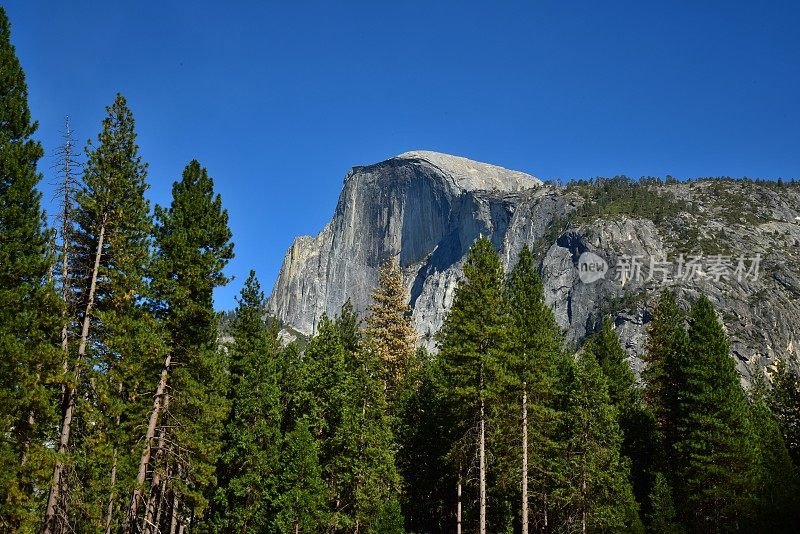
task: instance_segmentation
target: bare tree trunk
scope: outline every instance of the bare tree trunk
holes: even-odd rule
[[[67,308],[70,301],[70,286],[69,269],[70,231],[73,181],[71,164],[78,164],[72,160],[73,139],[68,116],[65,121],[65,140],[61,154],[63,158],[64,172],[62,218],[61,224],[62,252],[61,278],[62,286],[62,298]],[[63,355],[63,369],[65,376],[68,372],[68,340],[69,312],[61,330],[61,348]],[[62,402],[65,392],[65,387],[62,383]]]
[[[485,439],[485,403],[483,387],[483,371],[481,368],[480,387],[480,407],[479,436],[479,505],[480,509],[479,518],[479,534],[486,534],[486,462]]]
[[[522,412],[522,475],[521,480],[522,488],[522,534],[528,534],[529,513],[528,484],[528,432],[527,409],[527,384],[523,381]]]
[[[171,363],[171,353],[167,353],[162,369],[159,382],[154,397],[153,407],[150,415],[146,433],[144,449],[141,456],[135,486],[127,519],[125,532],[132,532],[133,527],[136,523],[136,518],[138,515],[138,509],[142,499],[142,490],[146,477],[147,468],[151,457],[153,440],[163,404],[165,403],[164,396]]]
[[[173,493],[173,499],[171,515],[171,519],[170,534],[175,534],[177,525],[178,517],[179,503],[177,495]]]
[[[160,528],[161,516],[164,509],[165,498],[167,493],[166,488],[166,478],[161,480],[160,487],[156,493],[155,489],[151,492],[151,496],[148,502],[148,509],[145,515],[145,527],[143,530],[144,534],[148,534],[151,532],[158,532]],[[158,494],[157,501],[154,500],[156,495]],[[155,518],[152,517],[155,508]]]
[[[115,489],[117,474],[118,450],[116,443],[113,449],[113,458],[110,479],[110,491],[106,521],[106,534],[111,534],[111,525],[114,509]],[[120,380],[117,391],[119,397],[122,398],[123,388],[123,384]],[[115,419],[116,428],[119,428],[121,420],[121,416],[119,413]]]
[[[160,517],[163,507],[163,501],[166,494],[166,478],[162,479],[158,471],[154,471],[151,488],[151,497],[155,494],[160,484],[159,502],[157,506],[155,522],[153,524],[153,515],[154,511],[152,507],[146,510],[144,521],[144,534],[149,534],[150,524],[160,525]],[[164,453],[165,440],[164,429],[159,429],[159,436],[156,456],[157,458]],[[166,412],[169,404],[170,396],[165,396],[162,408],[162,412]],[[135,523],[135,518],[132,519]]]
[[[155,501],[156,497],[161,498],[160,489],[158,492],[154,491],[151,491],[146,502],[143,525],[141,529],[143,533],[148,531],[148,518],[152,516],[152,511],[153,507],[157,505]],[[127,527],[127,521],[136,521],[135,518],[126,518],[126,529]]]
[[[548,529],[548,519],[549,521],[548,512],[548,495],[547,491],[550,489],[547,485],[544,490],[543,503],[543,511],[544,521],[543,519],[545,533]]]
[[[111,526],[114,506],[114,498],[115,496],[114,489],[116,482],[117,462],[118,454],[116,446],[113,451],[113,458],[110,481],[111,491],[109,498],[106,520],[106,527],[105,534],[111,534],[112,529]],[[117,424],[119,424],[119,415],[117,418]]]
[[[91,313],[94,303],[96,286],[105,234],[105,219],[100,226],[97,246],[84,315],[80,341],[76,361],[74,375],[75,382],[67,387],[65,393],[62,422],[59,439],[58,458],[55,465],[44,519],[43,534],[49,534],[53,532],[56,507],[60,494],[62,477],[64,469],[62,458],[68,448],[72,421],[76,404],[77,390],[77,385],[81,372],[80,367],[85,356],[91,321]]]
[[[461,534],[462,530],[462,479],[461,468],[459,468],[459,474],[457,484],[457,524],[456,533]]]
[[[65,121],[64,144],[59,151],[64,160],[58,162],[64,164],[64,179],[63,190],[64,194],[62,210],[62,267],[61,271],[62,279],[62,297],[65,304],[69,302],[69,276],[68,268],[69,230],[71,199],[72,171],[69,165],[74,164],[72,156],[73,142],[68,116]],[[68,372],[68,353],[67,349],[68,321],[65,320],[61,333],[61,348],[64,355],[63,364],[64,377]],[[30,444],[29,438],[23,445],[20,461],[21,466],[26,466],[28,459],[28,452]],[[29,429],[33,429],[35,422],[35,412],[32,408],[28,413],[27,424]],[[53,271],[55,263],[48,270],[48,282],[53,283]],[[41,366],[38,365],[35,384],[39,384]],[[62,382],[61,401],[63,406],[64,385]],[[56,242],[53,241],[53,255],[55,255]]]
[[[581,504],[581,530],[582,534],[586,534],[587,530],[587,485],[586,462],[586,450],[583,451],[581,466],[581,495],[582,499]],[[583,430],[584,445],[588,442],[588,430],[587,428],[588,424],[584,421]]]

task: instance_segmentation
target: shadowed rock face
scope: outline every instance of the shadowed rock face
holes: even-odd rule
[[[610,313],[637,372],[653,301],[664,284],[655,276],[648,280],[646,267],[640,280],[618,280],[624,258],[676,259],[681,252],[729,256],[734,267],[739,254],[762,255],[759,277],[739,280],[703,276],[669,282],[685,306],[703,291],[717,304],[731,339],[738,367],[746,381],[754,370],[769,366],[778,357],[800,357],[800,274],[800,186],[777,187],[747,182],[708,182],[654,186],[665,199],[682,202],[683,208],[667,219],[642,213],[619,215],[598,214],[564,223],[587,199],[580,191],[548,185],[527,174],[444,154],[416,150],[371,166],[355,167],[347,175],[332,221],[315,237],[298,237],[289,249],[269,300],[269,312],[301,333],[312,334],[323,312],[333,317],[348,298],[363,317],[382,262],[398,257],[410,293],[414,325],[427,348],[435,348],[434,336],[452,302],[467,251],[479,234],[490,237],[508,270],[526,243],[538,254],[547,299],[570,342],[576,345],[597,327],[603,314]],[[583,283],[579,277],[578,260],[583,252],[592,252],[608,261],[609,273],[595,283]],[[731,211],[732,198],[743,204]],[[712,243],[714,251],[701,250]]]

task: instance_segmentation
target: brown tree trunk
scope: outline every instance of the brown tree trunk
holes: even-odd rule
[[[89,287],[89,292],[86,303],[74,374],[74,383],[67,386],[65,391],[62,421],[59,439],[58,452],[59,456],[54,467],[53,476],[44,519],[43,534],[49,534],[53,532],[56,507],[59,499],[62,485],[61,481],[64,469],[62,458],[68,448],[72,421],[76,404],[77,386],[81,372],[80,367],[85,356],[90,327],[91,313],[94,303],[96,286],[105,234],[105,219],[100,226],[97,247]]]
[[[141,456],[135,486],[127,519],[125,532],[132,533],[138,514],[138,509],[142,499],[142,490],[146,477],[147,468],[150,461],[152,450],[153,440],[163,404],[165,403],[164,396],[168,379],[171,362],[171,353],[167,353],[162,369],[159,382],[154,397],[153,407],[150,415],[144,443],[144,449]]]
[[[144,518],[144,534],[149,534],[151,526],[160,524],[160,516],[163,506],[163,499],[166,494],[166,478],[163,480],[158,471],[154,471],[151,487],[151,498],[160,487],[159,500],[157,507],[155,522],[153,523],[154,508],[149,506]],[[156,458],[164,454],[165,437],[163,428],[159,430],[159,435]],[[169,396],[165,396],[162,408],[162,413],[166,411],[169,404]],[[135,516],[132,520],[135,522]]]
[[[148,505],[149,509],[146,511],[145,518],[146,524],[143,530],[144,534],[148,534],[151,532],[158,532],[161,520],[161,516],[164,508],[165,498],[167,493],[166,488],[166,477],[160,481],[160,487],[156,493],[155,488],[151,493],[151,497],[148,501]],[[155,518],[152,517],[155,509]]]

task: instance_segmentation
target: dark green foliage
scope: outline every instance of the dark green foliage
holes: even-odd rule
[[[274,521],[274,531],[279,532],[292,532],[309,533],[318,532],[328,524],[327,511],[327,491],[320,471],[318,443],[301,420],[294,429],[284,437],[281,461],[282,467],[278,497],[275,503],[277,512]]]
[[[748,417],[748,406],[730,353],[728,341],[713,306],[705,296],[701,296],[691,310],[687,352],[682,367],[684,386],[679,392],[678,438],[675,445],[677,460],[676,490],[679,496],[676,503],[689,530],[706,531],[726,531],[735,529],[752,512],[754,469],[757,451],[752,427]]]
[[[45,228],[40,195],[36,188],[41,178],[36,166],[43,153],[41,144],[31,138],[38,126],[31,118],[27,102],[28,92],[24,73],[11,43],[10,26],[4,9],[0,6],[0,437],[0,517],[0,531],[36,524],[37,507],[41,506],[41,495],[35,495],[32,489],[46,484],[52,467],[43,442],[53,438],[51,431],[55,418],[54,395],[48,384],[58,378],[60,358],[57,348],[61,314],[61,307],[53,286],[47,281],[52,259],[49,253],[49,234]]]
[[[646,350],[643,356],[646,366],[642,373],[642,378],[646,385],[644,396],[647,405],[655,417],[661,436],[663,455],[661,459],[655,459],[657,464],[656,468],[666,473],[668,478],[675,473],[675,444],[678,438],[679,401],[681,392],[684,388],[684,378],[683,369],[688,340],[684,316],[677,304],[675,294],[668,290],[663,290],[653,312],[653,317],[648,329],[648,336]]]
[[[664,474],[658,471],[654,477],[651,494],[648,499],[649,503],[649,512],[646,516],[646,521],[650,532],[661,534],[681,534],[686,531],[677,519],[677,515],[672,496],[672,488]]]
[[[623,437],[617,421],[617,412],[610,399],[607,382],[592,352],[585,349],[567,369],[566,386],[563,403],[565,413],[562,430],[565,464],[560,473],[561,478],[553,497],[553,507],[560,511],[555,515],[556,529],[571,531],[581,528],[584,522],[588,531],[611,531],[640,532],[644,530],[638,515],[638,509],[629,480],[630,471],[627,459],[620,453]]]
[[[641,390],[637,387],[635,377],[627,360],[626,354],[620,344],[609,317],[604,317],[600,331],[587,344],[585,349],[595,355],[608,383],[609,398],[617,413],[619,426],[623,433],[622,454],[629,460],[634,493],[645,514],[649,512],[649,496],[653,491],[653,466],[659,458],[660,442],[655,418],[650,410],[645,407],[642,399]]]
[[[325,492],[324,516],[327,525],[337,531],[365,530],[373,533],[379,524],[386,533],[401,530],[403,521],[399,502],[400,480],[395,465],[395,445],[385,399],[382,362],[374,348],[364,342],[352,307],[347,302],[334,322],[323,315],[317,336],[311,339],[303,355],[293,362],[287,360],[285,382],[293,390],[287,402],[286,424],[290,429],[300,425],[310,431],[315,441]]]
[[[173,358],[170,380],[171,399],[168,417],[162,423],[174,448],[167,467],[173,474],[170,490],[185,508],[202,517],[217,481],[215,468],[220,456],[224,423],[229,413],[227,362],[224,354],[217,345],[217,318],[213,308],[213,289],[228,282],[222,270],[233,255],[228,216],[206,170],[195,159],[187,165],[180,181],[174,183],[170,208],[156,207],[156,250],[154,284],[157,292],[156,309],[168,331]]]
[[[395,416],[393,428],[398,441],[397,464],[403,480],[402,506],[407,530],[413,532],[437,532],[453,529],[452,502],[455,497],[456,477],[445,460],[453,440],[452,426],[448,421],[445,406],[441,403],[443,382],[439,360],[430,356],[421,348],[415,356],[417,363],[399,384],[393,406]]]
[[[475,242],[471,248],[464,266],[464,279],[457,287],[452,307],[439,333],[439,358],[442,369],[443,387],[441,391],[455,439],[448,456],[450,464],[457,472],[460,466],[465,473],[472,469],[480,439],[478,428],[482,419],[491,425],[499,410],[501,393],[511,380],[505,367],[510,343],[509,315],[505,292],[504,273],[497,253],[488,239],[482,237]],[[465,504],[468,509],[472,499],[466,498]],[[494,443],[489,443],[486,448],[491,451]],[[465,489],[471,489],[471,484],[466,484]],[[497,436],[490,432],[490,437]]]
[[[768,396],[768,402],[777,420],[786,445],[796,467],[800,470],[800,381],[796,372],[789,369],[784,360],[779,360],[773,378],[773,386]]]
[[[224,437],[224,450],[218,469],[218,489],[213,523],[224,531],[266,531],[270,526],[278,497],[281,445],[281,411],[278,370],[278,350],[277,329],[274,322],[267,324],[264,320],[265,298],[252,270],[242,291],[230,330],[233,342],[229,349],[230,388],[228,397],[231,403],[231,413],[226,425]]]
[[[520,253],[518,261],[509,276],[507,290],[511,319],[511,353],[508,362],[509,372],[514,379],[507,391],[509,425],[502,429],[506,435],[504,441],[511,450],[510,457],[497,459],[502,467],[511,471],[512,484],[509,498],[518,496],[518,484],[520,473],[521,418],[520,413],[523,391],[527,400],[528,440],[528,480],[530,511],[529,521],[533,525],[543,525],[549,496],[557,476],[559,449],[557,431],[561,415],[557,405],[562,386],[560,371],[564,358],[562,334],[552,311],[544,300],[544,291],[531,251],[525,246]],[[515,499],[512,504],[516,510],[520,505]]]
[[[770,410],[765,396],[766,392],[758,381],[752,390],[752,402],[749,413],[757,447],[757,463],[753,489],[757,499],[753,528],[763,531],[778,532],[795,532],[800,522],[800,484],[798,484],[798,475],[783,439],[777,419]]]
[[[368,345],[352,354],[353,360],[345,384],[345,401],[341,410],[341,424],[331,440],[338,453],[331,470],[337,486],[343,490],[340,496],[346,512],[348,504],[352,508],[346,521],[341,522],[355,529],[377,534],[403,532],[403,523],[399,500],[400,480],[395,465],[395,446],[384,394],[384,378],[383,362],[375,348]]]

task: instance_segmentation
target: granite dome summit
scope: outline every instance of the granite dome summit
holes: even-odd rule
[[[419,150],[406,152],[393,158],[395,160],[405,160],[430,165],[435,167],[454,182],[460,188],[471,191],[481,190],[518,191],[541,185],[541,180],[528,174],[486,163],[478,162],[462,157],[436,152]]]

